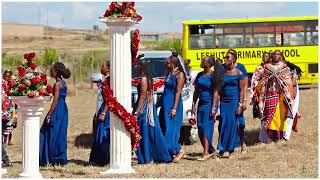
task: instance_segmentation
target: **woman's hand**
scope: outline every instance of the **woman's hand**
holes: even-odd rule
[[[241,114],[242,111],[242,107],[240,106],[238,106],[236,113],[236,114],[240,115],[238,114]]]
[[[172,118],[174,118],[176,115],[176,110],[175,109],[171,109],[173,110],[171,111],[169,116]]]
[[[99,116],[99,120],[100,122],[104,122],[105,120],[105,116],[107,115],[104,114],[100,114]]]
[[[51,120],[50,117],[50,115],[48,114],[45,119],[46,120],[46,124],[49,125]]]
[[[193,105],[192,107],[192,111],[191,111],[194,116],[196,113],[196,109]]]
[[[242,106],[242,111],[245,111],[247,108],[247,103],[246,105],[247,102],[245,100]]]
[[[211,109],[210,116],[215,118],[216,114],[216,109]]]

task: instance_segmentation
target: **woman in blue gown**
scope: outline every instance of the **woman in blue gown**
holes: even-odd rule
[[[164,91],[162,96],[161,113],[161,118],[162,130],[164,133],[165,139],[168,146],[171,157],[174,158],[173,162],[179,161],[183,157],[185,152],[181,148],[179,141],[180,135],[180,130],[182,125],[183,117],[183,105],[181,97],[181,92],[183,87],[186,80],[185,73],[182,66],[183,66],[178,57],[179,54],[173,53],[165,62],[170,72],[165,79],[164,85],[165,83]]]
[[[153,102],[153,80],[151,74],[149,73],[146,60],[144,59],[144,55],[140,55],[137,59],[137,64],[135,67],[140,75],[141,76],[141,80],[137,87],[138,93],[138,99],[133,108],[133,116],[137,119],[141,134],[142,137],[140,141],[140,145],[136,152],[139,164],[146,164],[152,162],[161,163],[165,163],[173,161],[169,153],[167,145],[161,130],[160,125],[155,106]]]
[[[242,105],[244,101],[244,81],[243,75],[241,71],[235,68],[235,57],[233,53],[228,52],[226,57],[224,58],[226,67],[224,73],[224,83],[222,91],[220,94],[220,114],[221,118],[219,124],[219,132],[218,149],[221,157],[228,158],[233,151],[234,153],[234,149],[238,147],[240,139],[239,134],[239,129],[240,121],[239,119],[242,112]],[[217,95],[214,98],[214,103],[218,100]]]
[[[50,71],[50,76],[55,78],[56,82],[54,86],[54,97],[53,102],[48,113],[40,130],[40,157],[39,161],[41,166],[45,166],[49,164],[54,165],[65,165],[68,163],[67,158],[67,139],[68,117],[68,110],[67,105],[65,100],[67,95],[67,86],[65,82],[62,78],[69,78],[71,74],[68,68],[66,68],[64,64],[60,62],[58,62],[51,66]]]
[[[202,158],[198,159],[200,161],[206,160],[214,155],[215,150],[212,144],[213,136],[214,132],[214,128],[215,116],[210,112],[214,112],[217,108],[218,103],[214,106],[212,106],[213,102],[214,80],[214,73],[211,69],[214,63],[214,60],[212,56],[208,56],[203,58],[200,65],[203,69],[205,70],[197,74],[194,84],[195,90],[193,96],[192,112],[193,116],[197,111],[197,124],[200,141],[204,149]],[[215,63],[215,72],[221,66],[219,63]],[[195,107],[197,103],[198,99],[199,99],[197,110]]]
[[[107,107],[105,103],[105,99],[103,96],[103,101],[99,109],[97,116],[96,115],[97,128],[95,132],[93,145],[92,146],[90,154],[89,162],[95,165],[103,166],[109,164],[110,160],[110,112]],[[102,95],[103,87],[105,86],[109,86],[110,84],[109,71],[110,73],[110,66],[109,62],[104,62],[101,67],[101,73],[105,76],[105,80],[102,84],[100,88],[101,88],[101,91]]]

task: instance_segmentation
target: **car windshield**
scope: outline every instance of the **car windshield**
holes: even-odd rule
[[[164,61],[165,63],[166,58],[146,58],[151,61],[148,63],[150,72],[154,78],[159,77],[163,77],[167,75],[168,73],[167,67],[166,69]],[[139,77],[139,76],[135,68],[132,65],[132,78],[135,78]]]

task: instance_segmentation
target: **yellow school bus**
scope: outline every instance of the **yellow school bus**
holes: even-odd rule
[[[303,72],[300,82],[301,84],[318,83],[318,17],[314,16],[304,16],[302,17],[287,17],[265,18],[234,19],[224,20],[192,20],[183,22],[183,30],[182,53],[183,59],[191,59],[190,66],[196,70],[201,70],[200,65],[200,60],[206,56],[211,55],[217,58],[223,59],[227,50],[231,48],[235,49],[238,54],[238,58],[237,62],[244,64],[248,72],[249,78],[261,62],[263,51],[272,52],[278,49],[282,51],[287,61],[289,61],[299,66]]]

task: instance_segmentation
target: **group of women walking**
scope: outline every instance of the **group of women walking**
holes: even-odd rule
[[[198,73],[193,83],[195,89],[193,97],[192,114],[196,116],[199,138],[204,151],[199,161],[203,161],[216,156],[227,158],[239,147],[244,154],[247,150],[244,138],[245,120],[243,114],[247,107],[247,91],[248,77],[245,67],[237,61],[237,52],[231,48],[226,54],[223,65],[219,59],[215,59],[211,56],[204,57],[201,62],[202,72]],[[153,99],[153,78],[148,68],[148,59],[139,54],[135,67],[141,78],[137,85],[138,99],[133,108],[132,114],[137,120],[141,134],[140,146],[135,153],[139,164],[177,162],[183,158],[185,153],[179,142],[180,134],[183,118],[183,106],[181,92],[185,84],[188,80],[183,62],[174,51],[171,56],[164,62],[169,72],[164,81],[164,90],[161,100],[160,114],[158,115]],[[298,109],[299,94],[297,80],[301,75],[301,68],[285,60],[281,52],[277,50],[272,53],[264,53],[262,63],[258,67],[252,78],[250,92],[250,103],[253,107],[253,117],[261,119],[261,128],[259,139],[262,142],[278,141],[283,139],[288,140],[291,134],[291,130],[297,131],[297,122],[300,117]],[[50,76],[56,79],[53,102],[40,131],[40,165],[56,164],[67,165],[67,143],[68,109],[65,100],[67,93],[67,86],[63,78],[70,78],[70,71],[59,61],[50,67]],[[103,101],[97,112],[94,130],[94,139],[89,160],[93,165],[108,165],[110,158],[110,112],[105,103],[105,97],[101,97]],[[105,77],[103,82],[99,83],[100,93],[104,90],[104,86],[110,86],[109,74],[110,66],[109,62],[104,62],[101,67],[101,72]],[[218,131],[219,135],[217,149],[212,146],[215,122],[219,122]]]

